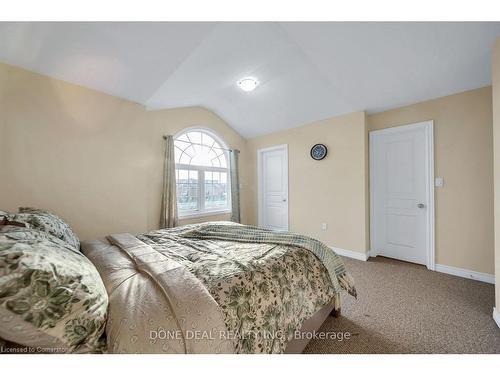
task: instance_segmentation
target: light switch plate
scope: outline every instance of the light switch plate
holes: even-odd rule
[[[435,180],[435,187],[443,187],[444,185],[444,181],[443,177],[436,177]]]

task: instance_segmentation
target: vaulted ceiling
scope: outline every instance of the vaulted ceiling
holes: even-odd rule
[[[5,23],[0,23],[0,61],[137,102],[152,110],[188,106],[203,106],[215,112],[244,137],[252,137],[301,125],[309,122],[359,110],[375,112],[488,85],[491,81],[490,70],[491,51],[496,38],[500,36],[500,23],[342,23],[338,22],[296,23],[68,23]],[[244,76],[255,76],[261,83],[253,92],[243,92],[235,83]]]

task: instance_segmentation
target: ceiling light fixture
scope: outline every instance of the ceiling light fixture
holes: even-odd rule
[[[250,77],[246,77],[244,78],[243,78],[238,81],[238,85],[243,91],[248,92],[252,91],[257,87],[259,83],[257,79]]]

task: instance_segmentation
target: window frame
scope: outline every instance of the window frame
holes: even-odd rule
[[[175,163],[176,177],[177,179],[177,170],[192,170],[198,172],[198,179],[197,200],[198,204],[196,209],[188,210],[180,210],[179,205],[177,201],[179,219],[184,219],[211,216],[221,214],[227,214],[231,212],[231,185],[229,149],[223,140],[219,136],[209,129],[201,127],[191,127],[182,130],[174,136],[174,146],[177,138],[187,133],[194,132],[200,132],[206,134],[214,139],[222,150],[226,160],[226,168],[222,167],[205,166],[193,165],[189,164]],[[227,205],[225,208],[205,209],[205,172],[223,172],[227,174]]]

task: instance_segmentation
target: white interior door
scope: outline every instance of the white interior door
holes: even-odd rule
[[[259,203],[258,215],[259,219],[259,226],[268,229],[288,231],[288,162],[287,145],[282,145],[274,147],[258,150]]]
[[[370,158],[371,222],[371,242],[374,255],[381,255],[402,260],[427,265],[430,269],[434,268],[433,243],[433,180],[432,121],[415,124],[374,131],[370,133]]]

